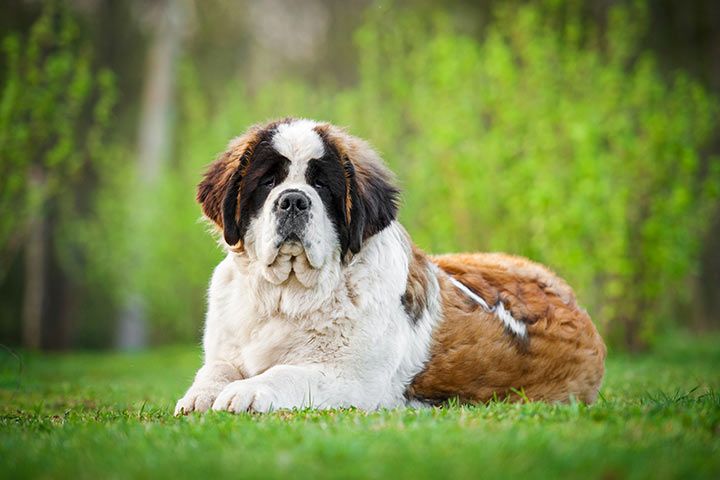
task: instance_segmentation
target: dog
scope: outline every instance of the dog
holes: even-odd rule
[[[399,192],[392,174],[368,143],[333,125],[304,119],[286,119],[252,127],[234,141],[209,167],[198,188],[197,199],[228,254],[212,273],[203,341],[204,361],[187,393],[176,404],[175,415],[210,410],[237,412],[267,412],[279,409],[307,408],[322,409],[353,407],[364,410],[441,405],[452,399],[468,403],[483,403],[497,398],[511,401],[594,402],[603,379],[606,347],[587,313],[578,306],[572,289],[549,269],[526,259],[499,253],[476,253],[429,256],[415,246],[397,219]]]

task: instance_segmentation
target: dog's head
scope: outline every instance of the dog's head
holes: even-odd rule
[[[394,185],[392,175],[368,144],[332,125],[305,120],[287,119],[260,126],[255,126],[229,144],[228,148],[209,168],[199,186],[197,198],[205,214],[222,232],[225,243],[235,252],[243,252],[266,267],[266,277],[274,283],[282,283],[288,278],[296,261],[300,261],[305,269],[319,270],[331,262],[343,262],[351,254],[358,253],[367,239],[387,227],[396,218],[398,190]]]

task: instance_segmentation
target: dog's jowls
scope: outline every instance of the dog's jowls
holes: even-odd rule
[[[198,199],[207,218],[217,227],[228,254],[212,275],[204,337],[204,363],[184,397],[177,402],[176,414],[212,409],[237,412],[299,407],[326,408],[355,406],[364,409],[437,404],[454,397],[466,402],[482,402],[494,398],[594,402],[604,375],[605,346],[586,312],[579,307],[568,284],[544,267],[522,258],[501,254],[466,254],[431,257],[417,249],[396,219],[398,196],[393,177],[373,150],[364,142],[329,124],[289,119],[251,128],[212,163],[198,189]]]

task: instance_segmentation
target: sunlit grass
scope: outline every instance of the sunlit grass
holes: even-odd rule
[[[188,385],[200,360],[198,349],[185,347],[165,348],[138,354],[111,354],[91,353],[15,356],[5,352],[0,359],[0,454],[2,475],[9,478],[35,477],[88,478],[125,477],[211,478],[218,475],[238,477],[382,477],[445,478],[513,476],[595,478],[627,478],[718,477],[720,470],[720,345],[717,336],[700,339],[682,336],[666,339],[653,355],[633,357],[611,354],[601,399],[594,405],[511,404],[498,401],[486,406],[451,406],[442,409],[398,410],[367,413],[355,410],[280,412],[268,415],[235,415],[216,413],[179,418],[171,416],[173,404]]]

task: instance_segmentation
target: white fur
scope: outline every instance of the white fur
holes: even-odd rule
[[[367,240],[347,264],[341,262],[337,235],[318,195],[305,181],[304,173],[308,160],[322,156],[324,148],[310,121],[299,121],[279,128],[272,145],[291,162],[288,178],[272,190],[261,212],[252,222],[246,234],[243,254],[230,252],[214,271],[209,291],[209,302],[204,335],[205,364],[197,373],[194,383],[176,406],[176,414],[207,410],[248,411],[264,412],[279,408],[328,408],[353,406],[367,410],[406,405],[405,389],[428,361],[433,329],[441,317],[441,302],[436,267],[428,265],[427,309],[415,323],[409,319],[399,299],[405,291],[412,252],[409,240],[401,226],[395,222]],[[303,245],[277,245],[278,241],[271,204],[287,188],[298,188],[311,197],[311,218]]]
[[[307,163],[310,159],[323,157],[324,151],[324,145],[318,133],[313,130],[317,123],[311,120],[299,120],[291,123],[278,125],[277,132],[273,137],[272,144],[274,149],[283,156],[292,161],[292,164],[289,176],[297,178],[298,175],[303,175]]]
[[[305,180],[305,173],[309,161],[324,156],[324,146],[320,136],[312,129],[318,124],[309,120],[301,120],[288,124],[281,124],[272,139],[273,148],[290,161],[288,175],[281,184],[275,186],[266,200],[262,211],[258,217],[251,222],[246,237],[245,248],[251,259],[259,262],[262,275],[270,282],[279,285],[286,281],[293,271],[297,278],[305,287],[315,286],[322,276],[321,271],[326,262],[332,260],[333,246],[335,239],[335,232],[331,221],[326,213],[320,196]],[[286,252],[278,250],[278,243],[282,240],[278,236],[275,219],[272,210],[272,206],[277,198],[287,189],[297,189],[308,195],[311,201],[310,220],[301,251],[296,251],[291,245]]]
[[[495,313],[499,319],[503,322],[506,327],[519,337],[524,338],[527,336],[527,330],[525,324],[518,321],[505,309],[504,305],[500,300],[495,306],[490,307],[484,299],[469,289],[469,288],[459,281],[451,276],[448,276],[451,282],[459,289],[469,297],[480,305],[485,310],[490,313]]]
[[[401,227],[395,223],[368,240],[361,251],[343,268],[339,261],[325,265],[321,272],[323,280],[310,290],[292,278],[280,286],[265,280],[247,256],[232,253],[215,269],[209,293],[209,307],[204,338],[205,363],[185,397],[178,402],[176,413],[206,410],[214,398],[213,409],[234,411],[268,411],[278,408],[308,407],[325,408],[353,406],[366,409],[405,405],[404,392],[413,377],[420,372],[428,359],[432,330],[440,314],[439,287],[433,274],[430,290],[434,293],[424,316],[414,326],[399,303],[407,278],[409,245]]]

